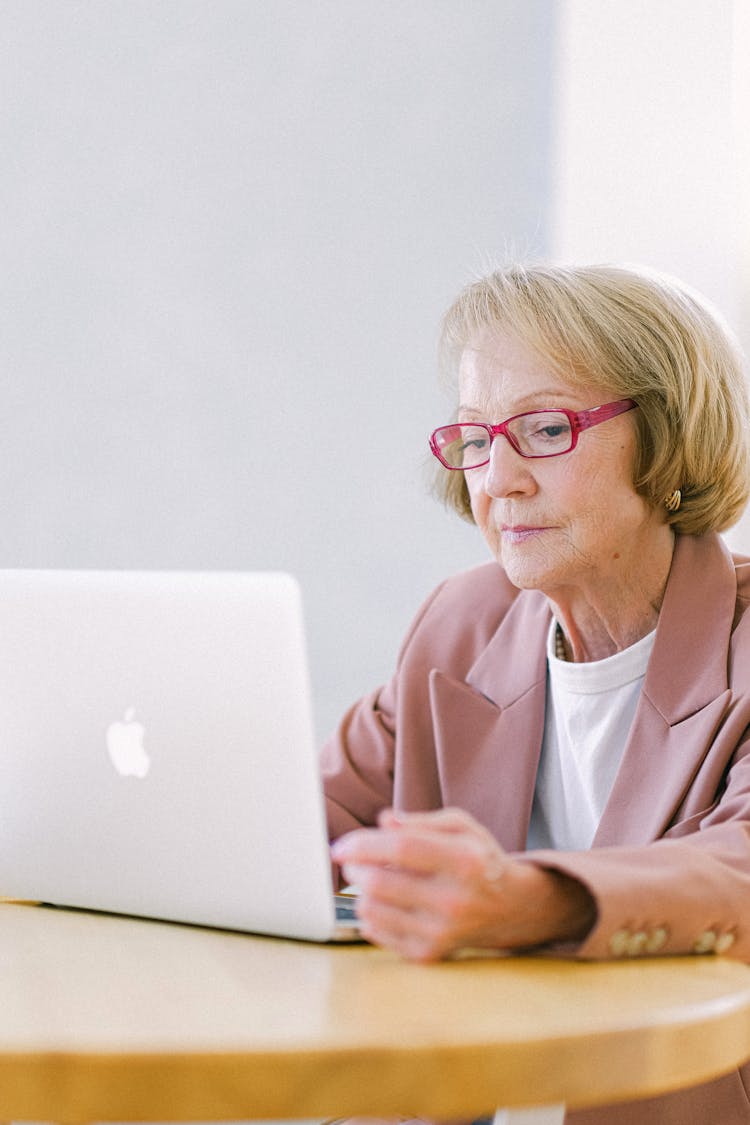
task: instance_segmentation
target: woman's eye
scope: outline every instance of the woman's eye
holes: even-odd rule
[[[489,445],[489,441],[487,437],[474,437],[468,439],[461,444],[460,451],[464,452],[469,449],[481,452],[485,450]]]

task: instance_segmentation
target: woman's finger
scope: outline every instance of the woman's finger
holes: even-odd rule
[[[370,904],[361,917],[361,927],[363,936],[373,943],[392,950],[411,960],[437,960],[449,951],[450,944],[439,923],[429,914],[418,911],[408,912],[384,903]]]
[[[388,866],[426,876],[440,874],[468,880],[496,878],[502,873],[505,855],[492,838],[470,832],[463,836],[449,832],[405,824],[397,829],[358,830],[336,841],[332,847],[332,855],[335,861],[346,869],[369,865]]]
[[[378,816],[378,824],[382,827],[396,828],[400,826],[409,826],[431,828],[441,831],[452,832],[462,832],[475,828],[482,832],[486,831],[468,813],[461,809],[452,807],[420,812],[407,812],[391,809],[383,809]]]

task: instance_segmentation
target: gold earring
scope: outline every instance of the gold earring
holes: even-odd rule
[[[675,489],[671,494],[665,498],[664,502],[666,509],[670,512],[675,512],[680,508],[681,502],[681,489]]]

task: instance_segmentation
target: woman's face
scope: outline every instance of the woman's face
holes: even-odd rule
[[[574,451],[546,459],[521,458],[502,434],[493,440],[489,465],[465,471],[474,518],[491,550],[516,587],[538,589],[551,596],[566,588],[614,593],[623,582],[630,587],[640,574],[647,579],[649,566],[666,534],[665,517],[636,492],[631,481],[636,442],[632,413],[625,413],[581,433]],[[458,420],[497,423],[524,411],[562,407],[575,411],[595,407],[622,397],[604,388],[576,388],[551,372],[543,359],[512,338],[487,330],[463,352],[459,376],[460,400]]]

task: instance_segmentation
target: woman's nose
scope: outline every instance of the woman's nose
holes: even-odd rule
[[[504,434],[497,434],[493,441],[490,450],[490,459],[487,466],[484,484],[485,492],[494,497],[503,497],[519,493],[528,494],[536,490],[536,485],[531,468],[530,460],[521,456],[511,444]]]

